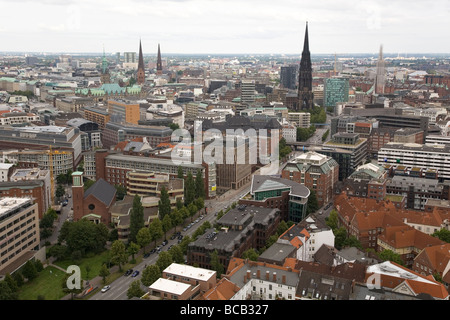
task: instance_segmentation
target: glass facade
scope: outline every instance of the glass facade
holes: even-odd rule
[[[324,93],[324,107],[335,107],[336,103],[343,102],[348,102],[349,96],[349,83],[348,79],[342,78],[330,78],[325,80]]]

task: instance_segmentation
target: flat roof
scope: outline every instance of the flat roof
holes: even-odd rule
[[[11,210],[12,210],[21,206],[25,203],[31,200],[31,198],[19,197],[4,197],[0,199],[0,216],[6,213]]]
[[[148,287],[150,290],[154,290],[166,292],[173,294],[180,295],[184,293],[185,291],[190,289],[191,285],[167,279],[161,278],[160,278]]]
[[[173,263],[162,272],[183,276],[194,279],[202,281],[206,281],[210,279],[211,277],[216,276],[216,271],[212,271],[212,270],[195,267],[188,265]]]

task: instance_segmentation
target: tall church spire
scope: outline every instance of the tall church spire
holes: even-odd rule
[[[160,48],[160,44],[158,44],[157,61],[157,75],[162,75],[162,62]]]
[[[314,105],[313,101],[312,82],[312,66],[309,48],[308,23],[306,23],[306,27],[305,34],[303,50],[300,63],[299,77],[298,94],[298,109],[312,109]]]
[[[145,80],[145,70],[143,57],[141,41],[140,39],[139,50],[138,66],[137,73],[137,83],[140,85],[144,84]]]

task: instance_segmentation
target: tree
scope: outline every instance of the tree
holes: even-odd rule
[[[277,228],[277,235],[280,236],[289,228],[287,223],[283,220],[279,223],[279,224]]]
[[[75,222],[65,222],[61,228],[58,240],[61,244],[65,242],[68,248],[68,253],[70,254],[74,251],[79,250],[83,255],[89,252],[97,253],[103,251],[108,239],[109,233],[108,229],[103,223],[95,224],[86,219],[82,219]]]
[[[127,292],[127,296],[129,300],[130,299],[134,297],[142,297],[145,293],[141,288],[139,280],[136,280],[131,283]]]
[[[144,286],[148,287],[161,277],[161,272],[159,268],[156,264],[153,264],[148,266],[143,270],[141,278],[141,282]]]
[[[134,197],[133,202],[132,208],[130,214],[130,230],[128,238],[129,243],[130,242],[136,242],[136,237],[139,230],[145,226],[144,217],[144,210],[141,201],[140,196],[136,194]]]
[[[156,244],[156,240],[157,240],[162,237],[163,233],[163,230],[161,220],[158,218],[156,218],[150,223],[149,228],[150,236],[152,241],[155,241],[155,246]]]
[[[181,224],[183,221],[182,215],[178,209],[173,209],[170,215],[170,216],[172,224],[175,228],[175,233],[177,225]]]
[[[195,186],[196,196],[199,198],[205,198],[206,194],[205,193],[205,186],[201,171],[199,169],[196,174],[195,181]]]
[[[334,230],[338,228],[338,214],[337,210],[333,209],[330,213],[328,217],[326,219],[326,223],[328,227],[330,227],[331,230]]]
[[[169,252],[172,258],[173,262],[181,264],[184,263],[184,257],[183,252],[180,246],[179,245],[175,245],[170,248]]]
[[[166,215],[162,220],[162,227],[164,234],[164,238],[167,239],[167,233],[172,227],[172,221],[169,215]]]
[[[244,259],[248,259],[253,261],[257,261],[257,260],[259,256],[258,252],[253,248],[251,248],[242,253],[242,258]]]
[[[319,208],[315,190],[311,189],[310,190],[310,194],[308,198],[307,205],[307,214],[313,213],[317,211]]]
[[[164,217],[169,215],[171,211],[171,205],[169,196],[168,192],[164,186],[161,189],[161,193],[159,202],[158,203],[158,208],[159,216],[161,220],[164,220]]]
[[[188,207],[187,208],[189,212],[189,216],[191,217],[191,223],[193,219],[193,216],[197,213],[198,209],[196,205],[192,202],[188,205]]]
[[[347,233],[345,229],[346,228],[341,227],[333,230],[333,231],[335,238],[335,245],[336,249],[340,250],[345,246],[345,242],[347,237]]]
[[[122,264],[125,264],[128,260],[128,256],[126,252],[124,243],[119,240],[117,240],[112,243],[110,253],[111,251],[111,261],[119,266],[119,270],[122,271]]]
[[[377,254],[379,255],[378,256],[381,260],[386,261],[391,261],[401,265],[404,266],[404,263],[400,255],[396,253],[391,250],[387,249],[386,249]]]
[[[103,264],[99,272],[99,276],[102,277],[103,284],[106,284],[106,279],[110,274],[110,272],[106,265],[107,264]]]
[[[123,199],[127,193],[127,191],[125,187],[121,185],[116,185],[114,186],[116,189],[116,200],[121,201],[119,200],[123,200]]]
[[[61,198],[63,195],[64,197],[65,191],[64,187],[60,184],[58,184],[57,187],[55,194],[57,198]]]
[[[184,191],[185,199],[185,206],[187,206],[193,202],[195,198],[195,192],[196,192],[195,188],[195,184],[192,173],[189,171],[187,175],[187,177],[185,181],[185,193]]]
[[[30,281],[37,277],[38,273],[35,265],[32,261],[28,260],[25,264],[23,268],[22,275]]]
[[[144,255],[145,253],[145,247],[150,244],[150,243],[152,240],[149,229],[150,228],[144,227],[140,229],[136,237],[137,243],[140,247],[144,248]]]
[[[157,258],[156,265],[158,266],[161,271],[165,269],[173,263],[172,257],[169,252],[165,251],[162,251],[159,255],[158,260]]]
[[[177,198],[176,203],[176,207],[179,211],[183,206],[183,202],[181,198]]]
[[[0,281],[0,300],[18,300],[18,295],[9,287],[8,283],[4,281]]]
[[[432,236],[435,237],[436,237],[442,241],[449,243],[450,243],[450,231],[446,229],[440,229],[440,230],[433,233]]]
[[[210,263],[212,270],[216,271],[216,277],[218,278],[222,277],[221,276],[224,272],[224,267],[220,261],[219,259],[217,250],[214,250],[214,251],[210,253]]]
[[[177,177],[177,178],[181,179],[185,179],[184,178],[183,168],[180,166],[178,166]]]
[[[135,255],[139,252],[140,246],[137,244],[133,242],[131,242],[128,247],[127,251],[132,257],[132,263],[135,263]]]
[[[191,243],[192,239],[189,235],[185,235],[187,236],[184,236],[179,246],[181,249],[184,255],[188,254],[187,253],[187,249],[189,244]]]

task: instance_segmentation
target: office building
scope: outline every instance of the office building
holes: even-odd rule
[[[110,122],[106,124],[106,126],[102,133],[102,142],[104,147],[107,148],[114,147],[120,142],[129,140],[130,141],[136,138],[145,138],[152,148],[156,147],[162,143],[167,143],[171,142],[172,129],[168,127],[162,126],[127,125],[123,125],[118,123]]]
[[[241,82],[240,86],[241,94],[241,103],[246,104],[253,104],[255,101],[256,92],[256,88],[255,81],[253,80],[249,80],[243,79]]]
[[[133,124],[137,125],[140,118],[140,104],[133,101],[127,100],[119,100],[109,99],[108,102],[108,113],[112,122]]]
[[[325,80],[324,91],[324,107],[335,107],[337,103],[344,103],[349,101],[349,80],[345,78],[329,78]]]
[[[306,186],[309,189],[315,191],[317,200],[320,207],[329,203],[332,199],[334,195],[336,185],[339,179],[339,165],[333,158],[313,151],[309,151],[300,155],[286,163],[281,172],[281,177],[285,179],[291,180]]]
[[[296,89],[298,76],[299,66],[297,65],[290,65],[288,66],[282,66],[280,69],[280,84],[281,88],[289,89],[293,90]]]
[[[390,165],[397,166],[401,165],[410,168],[414,167],[421,168],[425,170],[436,170],[439,179],[447,180],[450,179],[450,163],[449,159],[450,151],[450,146],[444,145],[434,145],[410,143],[400,143],[390,142],[380,149],[378,153],[378,165]]]

